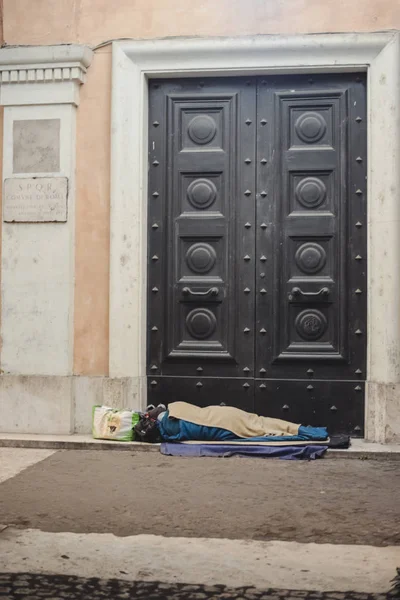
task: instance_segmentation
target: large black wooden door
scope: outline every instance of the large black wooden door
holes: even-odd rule
[[[148,374],[149,402],[183,400],[202,405],[223,402],[263,414],[306,424],[329,425],[331,430],[362,435],[363,427],[366,333],[366,170],[365,77],[352,74],[343,76],[195,79],[156,81],[150,84],[149,159],[149,239]]]

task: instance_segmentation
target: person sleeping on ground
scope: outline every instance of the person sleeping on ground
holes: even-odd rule
[[[169,405],[167,410],[159,412],[157,417],[161,438],[165,441],[173,441],[178,442],[194,440],[199,441],[224,441],[231,440],[247,442],[252,441],[294,442],[323,441],[328,439],[328,433],[326,427],[312,427],[246,412],[237,408],[228,406],[210,406],[202,408],[185,402],[174,402]]]

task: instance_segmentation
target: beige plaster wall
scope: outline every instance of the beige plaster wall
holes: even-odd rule
[[[80,104],[77,114],[76,243],[75,326],[74,359],[74,372],[78,374],[96,375],[108,373],[108,330],[109,290],[109,234],[110,138],[111,94],[111,47],[108,46],[95,54],[90,70],[88,82],[81,87]]]
[[[0,181],[2,181],[2,177],[3,151],[3,115],[4,111],[3,107],[0,107]],[[0,45],[4,44],[3,43],[3,0],[0,0]],[[1,298],[0,300],[0,358],[1,356],[2,339],[1,334]],[[1,218],[0,220],[0,266],[1,264],[1,250],[2,246],[1,239],[2,235]],[[0,185],[0,215],[2,215],[2,190]],[[1,285],[1,267],[0,269],[0,287]],[[1,361],[0,363],[0,375],[1,373]]]
[[[108,40],[125,37],[142,38],[173,36],[218,36],[256,34],[286,34],[328,32],[373,31],[400,28],[400,0],[93,0],[4,0],[4,39],[7,44],[55,44],[75,42],[94,46]],[[74,369],[76,373],[92,375],[108,374],[108,338],[109,222],[110,112],[111,59],[110,45],[97,50],[85,84],[81,91],[81,102],[78,112],[77,143],[76,277]]]
[[[4,0],[4,39],[9,44],[53,44],[65,42],[76,42],[94,44],[116,37],[140,37],[144,38],[185,35],[239,35],[263,33],[295,33],[361,31],[400,28],[400,3],[396,0],[112,0]]]
[[[0,0],[0,44],[3,44],[3,0]]]
[[[0,181],[2,181],[3,163],[3,135],[4,113],[4,108],[0,106]],[[2,372],[1,363],[2,340],[1,319],[2,314],[1,297],[1,293],[0,296],[0,376]],[[1,252],[2,248],[2,229],[1,225],[2,221],[0,218],[0,266],[1,264],[2,256]],[[2,187],[0,184],[0,217],[2,214]],[[0,269],[0,290],[1,288],[1,267]]]

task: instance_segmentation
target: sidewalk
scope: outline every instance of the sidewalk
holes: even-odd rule
[[[214,459],[191,459],[162,456],[154,445],[151,452],[140,451],[141,444],[129,444],[120,452],[107,452],[9,447],[0,449],[0,596],[15,600],[23,597],[27,600],[51,599],[76,600],[111,598],[118,600],[133,598],[191,600],[385,600],[400,562],[400,505],[399,501],[400,477],[399,463],[394,461],[358,460],[279,461],[244,458]],[[357,456],[354,445],[352,451],[341,451]]]
[[[398,461],[354,460],[317,460],[313,461],[257,460],[250,458],[185,458],[164,456],[157,452],[112,452],[0,448],[0,464],[17,463],[24,469],[1,484],[0,499],[0,520],[4,525],[58,532],[111,533],[118,536],[153,534],[164,536],[270,540],[383,546],[400,544],[400,470]],[[39,461],[28,467],[25,457],[33,452]]]
[[[28,448],[66,450],[110,450],[144,452],[159,452],[159,444],[150,444],[139,442],[117,442],[105,440],[96,440],[89,434],[58,435],[10,434],[2,433],[0,437],[0,447]],[[381,444],[368,442],[363,439],[353,438],[349,449],[343,450],[332,449],[327,451],[325,458],[373,459],[378,460],[400,460],[400,444]]]

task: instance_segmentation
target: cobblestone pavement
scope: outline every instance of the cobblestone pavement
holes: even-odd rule
[[[262,590],[250,587],[230,588],[222,585],[218,586],[191,585],[141,581],[129,582],[115,579],[107,580],[58,575],[41,575],[19,573],[17,574],[0,574],[0,597],[14,600],[93,600],[102,599],[113,600],[142,598],[148,600],[156,599],[199,600],[229,599],[236,600],[260,600],[264,599],[275,600],[383,600],[390,598],[400,598],[400,596],[389,594],[372,594],[348,592],[324,592],[274,589]]]

